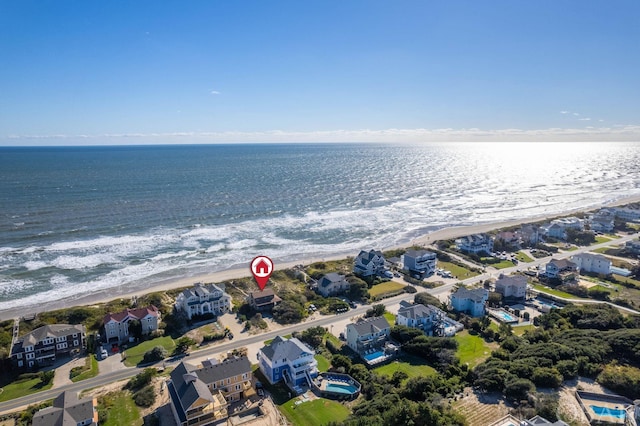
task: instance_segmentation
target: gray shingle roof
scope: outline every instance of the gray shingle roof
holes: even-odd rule
[[[76,333],[81,335],[86,332],[86,328],[80,324],[76,325],[64,324],[53,324],[51,325],[46,325],[38,328],[28,333],[16,340],[12,352],[18,352],[22,347],[27,346],[35,345],[46,338],[50,337],[55,338],[65,336]]]
[[[482,302],[484,298],[488,292],[486,289],[480,288],[472,289],[468,289],[461,286],[456,292],[451,295],[461,299],[468,299],[472,300],[477,303]]]
[[[55,398],[52,406],[39,411],[33,416],[33,426],[75,426],[82,421],[93,418],[94,412],[93,398],[85,399],[78,399],[77,393],[67,391],[62,393]],[[91,423],[93,426],[97,423]]]
[[[287,339],[280,336],[277,336],[270,344],[263,347],[261,351],[270,361],[285,359],[290,360],[294,360],[305,354],[314,354],[315,352],[297,338],[293,338]]]
[[[230,359],[220,363],[214,364],[210,364],[201,368],[192,371],[201,380],[205,383],[209,384],[217,381],[247,373],[251,373],[251,364],[246,356],[245,356],[233,359]]]
[[[326,287],[334,283],[337,283],[341,282],[345,280],[345,276],[337,273],[328,273],[323,276],[319,281],[319,285],[323,287]]]
[[[405,306],[401,306],[398,312],[398,316],[402,316],[406,318],[416,319],[421,318],[430,317],[433,313],[437,313],[444,312],[437,308],[431,305],[426,306],[421,304],[414,304],[416,305]]]
[[[356,323],[349,324],[347,327],[353,327],[358,335],[360,336],[378,332],[391,327],[385,317],[375,317],[360,321]]]

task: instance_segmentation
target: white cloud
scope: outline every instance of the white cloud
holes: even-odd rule
[[[574,112],[573,114],[574,116],[578,116],[581,114],[577,113]]]
[[[570,113],[570,111],[562,110],[564,111],[560,111],[560,114],[566,114]]]
[[[210,93],[212,95],[219,95],[220,93],[220,92],[215,90],[211,90]]]
[[[591,121],[591,118],[579,118],[578,121]]]

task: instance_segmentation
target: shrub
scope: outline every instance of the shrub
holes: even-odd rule
[[[152,349],[146,352],[143,357],[143,363],[150,363],[159,361],[167,357],[167,350],[161,346],[157,346]]]
[[[125,385],[125,389],[129,389],[133,391],[144,387],[150,384],[153,377],[157,376],[157,370],[154,368],[145,368],[144,370],[129,380],[129,382]]]
[[[40,378],[43,384],[49,384],[53,379],[55,375],[55,371],[54,370],[50,370],[48,371],[44,371],[39,373]]]
[[[142,389],[133,395],[133,399],[136,405],[143,407],[149,407],[155,403],[156,397],[154,389],[152,386],[147,386]]]

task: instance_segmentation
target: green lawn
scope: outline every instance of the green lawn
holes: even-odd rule
[[[406,286],[405,284],[393,281],[389,281],[383,283],[372,286],[369,290],[369,293],[372,298],[388,293],[392,293],[401,290]]]
[[[608,247],[603,247],[592,250],[593,252],[603,254],[605,254],[610,250],[614,248],[610,246],[606,246]]]
[[[512,327],[513,333],[518,336],[522,336],[526,331],[530,330],[534,330],[536,328],[533,324],[529,324],[531,325],[517,326]]]
[[[602,235],[596,235],[595,238],[597,244],[604,243],[605,243],[612,240],[613,239]]]
[[[521,251],[519,251],[516,256],[516,259],[521,262],[525,262],[526,263],[531,262],[535,259],[533,259],[525,253]]]
[[[325,372],[329,369],[330,365],[330,361],[322,355],[318,354],[313,357],[318,361],[318,365],[317,367],[319,372]]]
[[[143,360],[144,353],[152,349],[156,346],[161,346],[165,348],[170,355],[175,347],[175,342],[168,335],[150,340],[141,342],[141,343],[126,350],[125,351],[126,358],[124,362],[126,366],[130,367],[135,366]]]
[[[388,312],[385,312],[383,316],[385,317],[391,326],[394,326],[395,324],[396,319],[396,315]]]
[[[624,277],[616,274],[612,274],[616,279],[619,282],[625,282],[634,284],[636,287],[640,287],[640,280],[638,280],[628,277]]]
[[[564,298],[581,299],[581,297],[575,295],[543,286],[539,284],[535,284],[534,283],[533,288],[541,292],[560,297]]]
[[[297,405],[294,403],[299,399],[295,398],[283,404],[279,407],[282,412],[293,425],[307,426],[319,426],[324,425],[332,421],[341,422],[345,420],[350,413],[349,409],[343,405],[337,402],[322,398],[311,401],[303,402]]]
[[[479,275],[479,272],[475,272],[450,262],[447,262],[438,260],[437,264],[438,268],[450,271],[452,275],[456,278],[461,280]]]
[[[337,337],[330,333],[326,333],[325,335],[325,339],[328,340],[332,341],[332,342],[335,346],[339,348],[340,347],[343,345],[343,342]]]
[[[99,408],[104,407],[108,413],[106,422],[100,424],[103,426],[116,426],[129,425],[133,426],[144,425],[138,408],[135,404],[132,398],[128,392],[119,391],[117,392],[113,392],[99,398]]]
[[[381,375],[392,376],[395,371],[402,371],[407,374],[409,378],[437,374],[435,369],[427,364],[426,360],[422,358],[406,354],[398,359],[388,364],[373,369],[374,372]]]
[[[502,269],[512,267],[516,265],[511,261],[509,260],[502,260],[501,262],[488,265],[498,269]]]
[[[6,401],[31,394],[52,388],[53,380],[44,386],[40,378],[36,377],[36,378],[18,381],[8,384],[2,388],[2,392],[0,392],[0,402]]]
[[[497,343],[488,343],[484,341],[484,339],[477,335],[473,335],[469,334],[468,330],[464,330],[456,334],[455,339],[458,343],[458,349],[456,354],[462,364],[468,364],[471,369],[489,356],[494,349],[497,349],[498,345]]]
[[[90,367],[88,369],[77,376],[71,378],[71,382],[76,382],[97,376],[99,372],[98,362],[96,358],[95,354],[91,354],[88,358],[87,363]]]

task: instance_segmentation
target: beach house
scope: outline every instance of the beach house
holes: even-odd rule
[[[527,281],[527,277],[522,275],[505,276],[501,274],[495,284],[495,291],[503,295],[504,298],[514,298],[521,299],[526,297]]]
[[[312,386],[312,379],[318,376],[317,362],[315,358],[315,351],[296,338],[288,338],[277,336],[271,342],[260,349],[258,353],[258,362],[260,370],[271,384],[283,381],[292,389],[298,393],[300,393],[304,385]]]
[[[177,310],[183,312],[189,320],[195,316],[209,314],[216,315],[220,315],[230,311],[231,307],[231,296],[225,292],[224,284],[208,284],[196,283],[193,288],[186,289],[178,295],[175,306]]]
[[[151,305],[147,307],[136,309],[129,309],[116,313],[110,313],[105,316],[102,321],[103,335],[107,342],[121,343],[127,341],[132,335],[130,328],[130,324],[134,321],[139,322],[141,335],[148,335],[159,329],[157,328],[161,319],[161,314],[157,307]]]
[[[29,368],[37,366],[48,365],[54,362],[56,358],[62,355],[66,356],[74,353],[78,353],[86,348],[85,326],[80,324],[76,325],[64,324],[53,324],[43,326],[36,329],[15,340],[11,348],[10,357],[17,367],[22,368]]]
[[[602,209],[597,212],[592,214],[588,216],[587,221],[589,228],[593,231],[606,233],[614,231],[615,221],[615,214],[611,211],[606,209]]]
[[[636,254],[640,254],[640,239],[636,240],[631,240],[626,242],[625,245],[625,250],[631,253]]]
[[[565,259],[551,259],[545,266],[545,274],[547,278],[554,279],[559,279],[563,282],[567,282],[574,281],[576,277],[577,269],[577,265],[569,260]]]
[[[583,253],[571,256],[571,261],[577,266],[579,273],[587,272],[588,273],[607,275],[611,274],[612,261],[603,255],[590,253]]]
[[[388,341],[390,333],[391,327],[386,319],[382,316],[365,319],[360,319],[355,323],[348,324],[346,328],[346,340],[349,347],[361,356],[369,350],[381,348]]]
[[[493,251],[493,239],[487,234],[472,234],[474,235],[465,236],[461,238],[455,240],[456,247],[461,251],[469,253],[480,254],[482,253],[489,254]]]
[[[640,209],[637,208],[621,207],[616,208],[610,209],[614,214],[616,218],[626,221],[633,222],[640,222]]]
[[[524,225],[516,232],[522,244],[531,245],[537,245],[540,241],[540,229],[538,226],[530,225]]]
[[[272,288],[266,288],[260,291],[256,291],[249,293],[248,300],[249,305],[256,311],[271,311],[277,304],[281,302],[281,298],[276,295]]]
[[[464,329],[462,324],[448,317],[444,311],[432,305],[413,304],[402,300],[396,318],[396,325],[401,325],[422,330],[426,334],[430,336],[453,336],[458,331]]]
[[[380,275],[383,275],[386,269],[385,266],[385,259],[381,251],[372,249],[368,251],[361,250],[354,261],[354,265],[353,272],[358,275],[365,277]]]
[[[409,249],[402,257],[403,265],[403,269],[408,271],[412,275],[419,275],[423,277],[432,275],[435,271],[436,267],[437,258],[436,254],[430,251]]]
[[[57,396],[53,401],[52,406],[39,410],[33,415],[32,426],[65,426],[69,425],[98,426],[97,398],[85,398],[79,399],[76,392],[66,391]]]
[[[479,317],[485,315],[485,306],[488,299],[488,290],[482,288],[468,289],[464,287],[459,287],[450,297],[450,302],[453,309],[458,312],[463,312],[474,317]]]
[[[346,280],[346,276],[336,273],[328,273],[323,276],[318,282],[317,288],[317,292],[326,297],[346,292],[350,288],[350,284]]]

